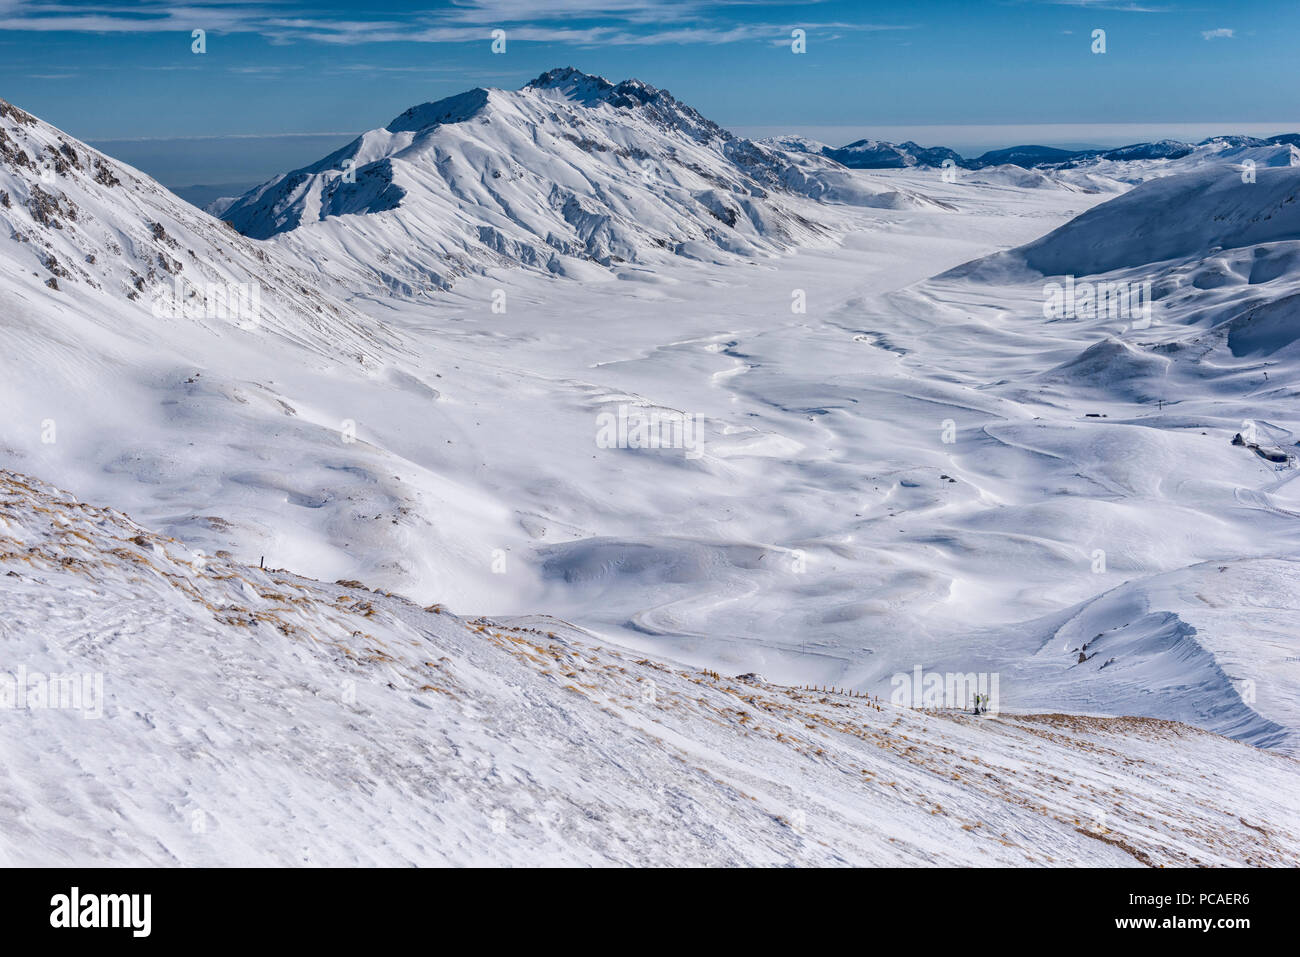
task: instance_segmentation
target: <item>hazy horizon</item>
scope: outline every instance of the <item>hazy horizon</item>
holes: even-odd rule
[[[866,137],[893,142],[913,141],[925,147],[945,146],[969,158],[991,150],[1024,145],[1035,145],[1066,149],[1113,148],[1134,143],[1170,139],[1197,142],[1216,135],[1272,136],[1300,131],[1300,120],[1290,122],[1240,123],[907,125],[879,126],[833,125],[722,125],[738,135],[755,139],[782,135],[803,136],[839,147]],[[152,176],[169,189],[184,191],[191,187],[237,186],[246,189],[281,173],[310,164],[351,141],[364,130],[350,132],[263,134],[234,134],[198,137],[141,137],[88,139],[88,144]],[[388,119],[377,116],[371,129],[382,126]]]

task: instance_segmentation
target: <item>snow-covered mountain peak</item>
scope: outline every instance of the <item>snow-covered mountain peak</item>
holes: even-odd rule
[[[611,90],[615,89],[615,84],[603,77],[589,74],[570,66],[548,70],[524,86],[525,90],[552,91],[560,93],[569,99],[581,102],[596,102],[603,101]]]
[[[673,96],[670,92],[634,78],[614,83],[603,77],[584,73],[571,66],[547,71],[523,87],[522,93],[538,93],[545,96],[559,98],[568,104],[597,109],[604,107],[625,113],[636,111],[641,118],[664,130],[677,130],[699,141],[715,140],[722,143],[737,139],[734,135]]]
[[[736,137],[669,93],[638,80],[610,81],[569,67],[546,72],[519,90],[475,90],[411,108],[382,129],[370,131],[319,162],[273,179],[235,201],[221,215],[248,237],[277,238],[301,259],[330,264],[327,272],[351,290],[378,287],[407,296],[446,288],[459,276],[497,266],[530,266],[557,275],[588,274],[584,262],[609,267],[676,256],[713,262],[768,255],[797,246],[834,241],[842,215],[824,204],[943,208],[924,197],[850,172],[830,158],[786,151]]]
[[[482,88],[477,88],[436,101],[422,104],[411,107],[387,125],[386,130],[393,133],[408,132],[418,132],[446,123],[464,122],[479,114],[489,101],[490,91]]]
[[[557,94],[567,100],[587,106],[596,106],[603,103],[619,108],[627,109],[652,103],[671,105],[684,112],[699,116],[694,110],[674,98],[669,92],[635,78],[631,78],[615,83],[601,76],[584,73],[573,66],[549,70],[523,86],[523,90]],[[721,131],[715,124],[708,124]]]

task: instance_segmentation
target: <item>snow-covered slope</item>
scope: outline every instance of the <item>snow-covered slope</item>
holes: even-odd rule
[[[1300,669],[1295,668],[1296,623],[1300,610],[1300,561],[1291,557],[1207,562],[1128,583],[1084,604],[1062,623],[1055,622],[1037,657],[1035,701],[1051,701],[1070,711],[1091,711],[1104,699],[1107,709],[1128,713],[1148,713],[1153,698],[1180,697],[1193,703],[1194,713],[1183,712],[1195,724],[1259,746],[1300,753]]]
[[[1092,573],[1123,581],[1063,613],[980,634],[979,645],[1034,650],[1014,670],[1026,704],[1176,717],[1260,745],[1294,752],[1300,744],[1300,644],[1295,595],[1300,593],[1297,400],[1300,374],[1300,168],[1285,165],[1252,171],[1228,161],[1150,180],[1028,244],[965,264],[916,287],[909,305],[979,330],[948,370],[983,378],[995,367],[1003,373],[981,387],[988,400],[1010,400],[1032,420],[983,424],[983,448],[966,462],[1001,476],[1017,462],[1041,471],[1041,486],[1076,504],[1070,515],[1056,512],[1048,496],[1035,506],[1035,536],[1092,554]],[[1069,283],[1076,289],[1146,288],[1150,313],[1059,308],[1049,291]]]
[[[1300,260],[1300,166],[1258,168],[1245,175],[1237,164],[1226,164],[1148,181],[1025,246],[969,263],[949,272],[948,276],[993,281],[1009,278],[1098,277],[1096,281],[1149,286],[1155,321],[1182,328],[1179,345],[1166,344],[1163,354],[1221,346],[1233,357],[1271,357],[1280,352],[1294,353],[1300,326],[1294,319],[1294,305],[1300,288],[1295,269]],[[1084,365],[1082,378],[1104,387],[1104,371]],[[1112,378],[1125,377],[1122,368],[1132,363],[1106,361]],[[1118,342],[1096,347],[1116,356],[1126,351]],[[1058,371],[1080,378],[1068,365]],[[1196,332],[1187,338],[1187,326]]]
[[[8,280],[2,290],[11,318],[19,303],[58,306],[95,319],[99,326],[149,338],[168,335],[159,329],[169,325],[202,326],[225,333],[235,328],[254,338],[274,337],[338,360],[349,355],[353,362],[374,352],[383,336],[382,327],[317,289],[320,284],[274,249],[251,241],[181,200],[148,177],[104,155],[0,99],[0,225],[7,237],[0,244],[0,270]],[[131,317],[120,324],[118,314]]]
[[[476,593],[468,579],[492,574],[475,563],[463,587],[445,582],[445,569],[465,567],[479,535],[509,520],[490,494],[468,488],[371,441],[371,424],[389,418],[426,424],[420,442],[450,449],[455,431],[437,422],[436,370],[412,368],[395,331],[321,290],[320,275],[299,267],[271,243],[249,239],[173,196],[157,183],[6,103],[0,103],[0,315],[6,337],[0,380],[0,449],[9,463],[35,464],[49,477],[138,512],[163,529],[211,551],[238,548],[309,565],[315,571],[383,576],[380,566],[414,569],[444,579],[445,595],[455,599]]]
[[[6,812],[0,835],[0,865],[75,865],[894,864],[1294,865],[1300,850],[1295,761],[1176,724],[1151,720],[924,711],[678,667],[604,647],[591,635],[555,619],[469,620],[349,582],[330,584],[205,556],[27,476],[0,470],[0,637],[8,670],[0,671],[0,701],[12,731],[0,738]]]
[[[80,218],[40,224],[34,144],[5,168],[11,225],[0,292],[6,342],[0,388],[3,463],[133,514],[144,525],[228,561],[289,567],[319,580],[354,579],[452,608],[509,617],[547,611],[651,660],[889,695],[892,676],[916,668],[1000,673],[1006,708],[1181,720],[1285,752],[1295,749],[1294,646],[1285,628],[1300,536],[1295,476],[1294,241],[1273,230],[1290,215],[1283,168],[1260,168],[1253,184],[1228,162],[1088,214],[1102,194],[937,176],[935,170],[832,171],[891,194],[932,196],[936,203],[861,207],[765,188],[772,208],[810,210],[843,231],[841,244],[809,244],[751,261],[719,254],[600,265],[566,255],[562,269],[593,281],[570,283],[544,269],[485,269],[435,297],[390,295],[387,286],[430,241],[463,244],[463,227],[423,216],[430,204],[328,216],[258,241],[237,235],[131,171],[131,189],[95,181],[93,154],[48,126],[9,118],[9,140],[63,138],[80,162],[58,181]],[[263,283],[274,315],[254,327],[190,314],[156,317],[131,279],[169,247],[152,225],[187,251],[184,273],[224,263],[231,278]],[[1153,284],[1154,320],[1043,316],[1045,275],[1028,265],[1026,247],[1072,219],[1042,247],[1080,277],[1126,250],[1117,278]],[[609,144],[644,128],[732,177],[742,175],[691,134],[646,117],[667,104],[617,107],[598,83],[592,107],[577,87],[508,95],[605,124]],[[76,255],[91,238],[85,208],[103,233],[122,237],[124,288],[40,271],[30,236]],[[701,444],[693,450],[601,442],[602,418],[627,413],[692,415]],[[1124,239],[1167,207],[1188,211],[1187,223],[1168,219],[1172,259],[1147,263]],[[475,117],[432,126],[430,141],[494,127]],[[384,137],[414,136],[443,113],[418,110]],[[787,170],[822,170],[827,161],[787,153]],[[311,295],[331,275],[350,305]],[[934,279],[935,273],[1010,248],[1019,250]],[[1249,588],[1269,607],[1231,599],[1232,588]],[[300,296],[274,292],[307,269]]]
[[[1253,177],[1245,180],[1234,158],[1232,167],[1225,163],[1172,177],[1148,181],[1125,195],[1090,211],[1078,220],[1024,249],[1027,265],[1042,272],[1072,271],[1084,275],[1219,251],[1300,238],[1300,164],[1287,163],[1275,168],[1259,168]]]
[[[673,255],[706,260],[761,255],[803,244],[824,242],[843,231],[843,215],[811,200],[880,208],[937,206],[919,194],[876,184],[823,157],[785,152],[734,136],[670,95],[634,79],[616,84],[569,68],[549,71],[517,91],[478,89],[409,109],[385,127],[371,131],[317,163],[266,182],[223,210],[223,217],[248,236],[268,238],[331,274],[351,269],[355,281],[377,282],[404,294],[449,286],[460,275],[498,265],[518,265],[566,275],[589,276],[588,266],[650,261]]]

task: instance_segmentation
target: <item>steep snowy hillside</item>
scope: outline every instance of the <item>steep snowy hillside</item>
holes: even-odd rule
[[[13,732],[0,736],[0,768],[9,812],[0,835],[0,865],[436,865],[445,864],[824,865],[1085,864],[1115,866],[1294,865],[1300,852],[1297,762],[1171,722],[1005,713],[996,717],[921,710],[676,666],[599,646],[594,636],[556,619],[469,620],[346,581],[330,584],[203,555],[25,475],[0,470],[0,707]]]
[[[707,260],[751,257],[809,243],[824,243],[844,230],[844,218],[834,210],[807,200],[880,208],[938,207],[920,195],[876,184],[823,157],[791,154],[734,136],[665,92],[633,79],[618,84],[568,68],[548,71],[518,91],[478,89],[409,109],[382,129],[373,130],[317,163],[266,182],[225,209],[221,215],[245,235],[269,239],[333,275],[346,268],[353,283],[379,283],[403,294],[445,288],[461,275],[499,265],[521,265],[564,275],[589,276],[590,265],[649,262],[674,255]]]
[[[486,529],[504,540],[508,513],[486,492],[464,488],[411,459],[412,443],[452,450],[458,427],[438,422],[436,370],[404,366],[405,347],[380,318],[365,315],[321,290],[320,276],[300,269],[272,244],[247,238],[178,199],[148,178],[6,103],[0,103],[0,316],[6,337],[0,381],[0,451],[7,463],[33,466],[60,482],[132,510],[198,548],[276,555],[322,574],[383,576],[402,568],[440,579],[449,598],[477,594],[471,580],[492,576],[485,564],[465,561]],[[386,449],[373,444],[373,424],[393,420],[438,424]],[[460,586],[445,581],[446,569],[473,567]]]
[[[112,159],[0,99],[0,222],[6,237],[0,244],[0,270],[9,281],[1,290],[12,320],[18,305],[55,307],[59,312],[85,315],[92,323],[122,334],[154,338],[164,326],[204,327],[221,333],[237,329],[251,338],[276,337],[335,359],[350,357],[354,362],[376,352],[383,337],[382,327],[320,291],[317,282],[272,248],[251,241],[181,200],[143,174]],[[105,310],[127,318],[111,322]]]

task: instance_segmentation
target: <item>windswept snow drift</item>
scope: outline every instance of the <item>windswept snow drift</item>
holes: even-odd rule
[[[1294,668],[1295,623],[1300,613],[1300,562],[1288,558],[1205,563],[1126,584],[1084,604],[1046,638],[1038,656],[1045,666],[1033,678],[1036,702],[1055,701],[1069,710],[1089,711],[1105,700],[1107,709],[1127,713],[1148,712],[1152,697],[1182,697],[1199,712],[1186,715],[1193,723],[1259,746],[1300,752],[1300,669]]]

